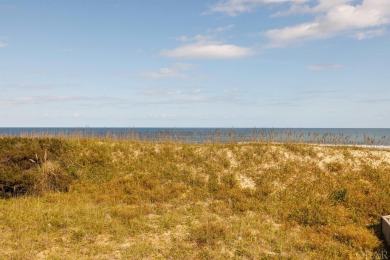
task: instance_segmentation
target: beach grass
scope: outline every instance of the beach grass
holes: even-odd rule
[[[299,259],[366,259],[379,258],[390,252],[381,233],[380,216],[390,214],[390,150],[340,146],[324,146],[287,142],[283,143],[263,142],[230,142],[188,143],[169,140],[147,141],[133,139],[65,137],[46,138],[42,137],[31,138],[3,137],[0,142],[0,251],[4,259],[153,259],[157,258],[186,259],[261,259],[276,258]]]

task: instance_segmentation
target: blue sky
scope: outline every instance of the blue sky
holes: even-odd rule
[[[294,127],[390,127],[390,0],[185,0],[134,0],[130,1],[108,0],[49,0],[0,0],[0,127],[62,127]]]

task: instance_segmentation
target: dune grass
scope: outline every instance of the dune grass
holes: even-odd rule
[[[87,138],[0,138],[0,252],[5,259],[128,259],[136,258],[207,259],[215,258],[258,259],[263,258],[318,259],[379,258],[388,252],[380,231],[380,216],[390,214],[390,151],[353,147],[325,147],[305,144],[233,143],[188,144],[175,142],[156,142]]]

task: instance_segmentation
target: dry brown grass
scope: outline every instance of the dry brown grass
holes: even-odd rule
[[[24,195],[0,200],[0,250],[4,259],[119,259],[144,258],[203,259],[236,258],[240,259],[283,258],[339,259],[371,257],[378,256],[385,248],[380,231],[380,216],[390,212],[390,151],[374,150],[352,147],[326,147],[296,144],[229,143],[225,144],[188,144],[169,142],[149,142],[100,139],[62,139],[58,143],[50,139],[17,139],[7,146],[4,139],[0,139],[0,154],[1,168],[0,175],[4,179],[14,171],[23,177],[23,170],[28,172],[33,181],[24,183],[39,187],[39,192],[28,192]],[[26,164],[22,159],[11,161],[9,156],[21,155],[10,148],[17,146],[21,147],[25,143],[32,148],[23,159],[35,159],[35,150],[42,159],[37,163]],[[67,189],[54,188],[60,175],[71,182],[66,184]]]

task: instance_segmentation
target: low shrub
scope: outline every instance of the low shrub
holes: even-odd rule
[[[203,223],[195,226],[190,229],[189,239],[195,242],[199,246],[203,247],[204,246],[214,246],[216,245],[218,241],[225,239],[227,231],[226,230],[226,226],[221,223],[214,221],[211,222]]]
[[[40,193],[44,191],[66,191],[71,181],[71,177],[67,174],[65,169],[66,163],[66,153],[68,146],[66,142],[59,139],[52,139],[48,138],[40,139],[14,138],[2,138],[0,141],[0,198],[8,198],[28,194]]]

